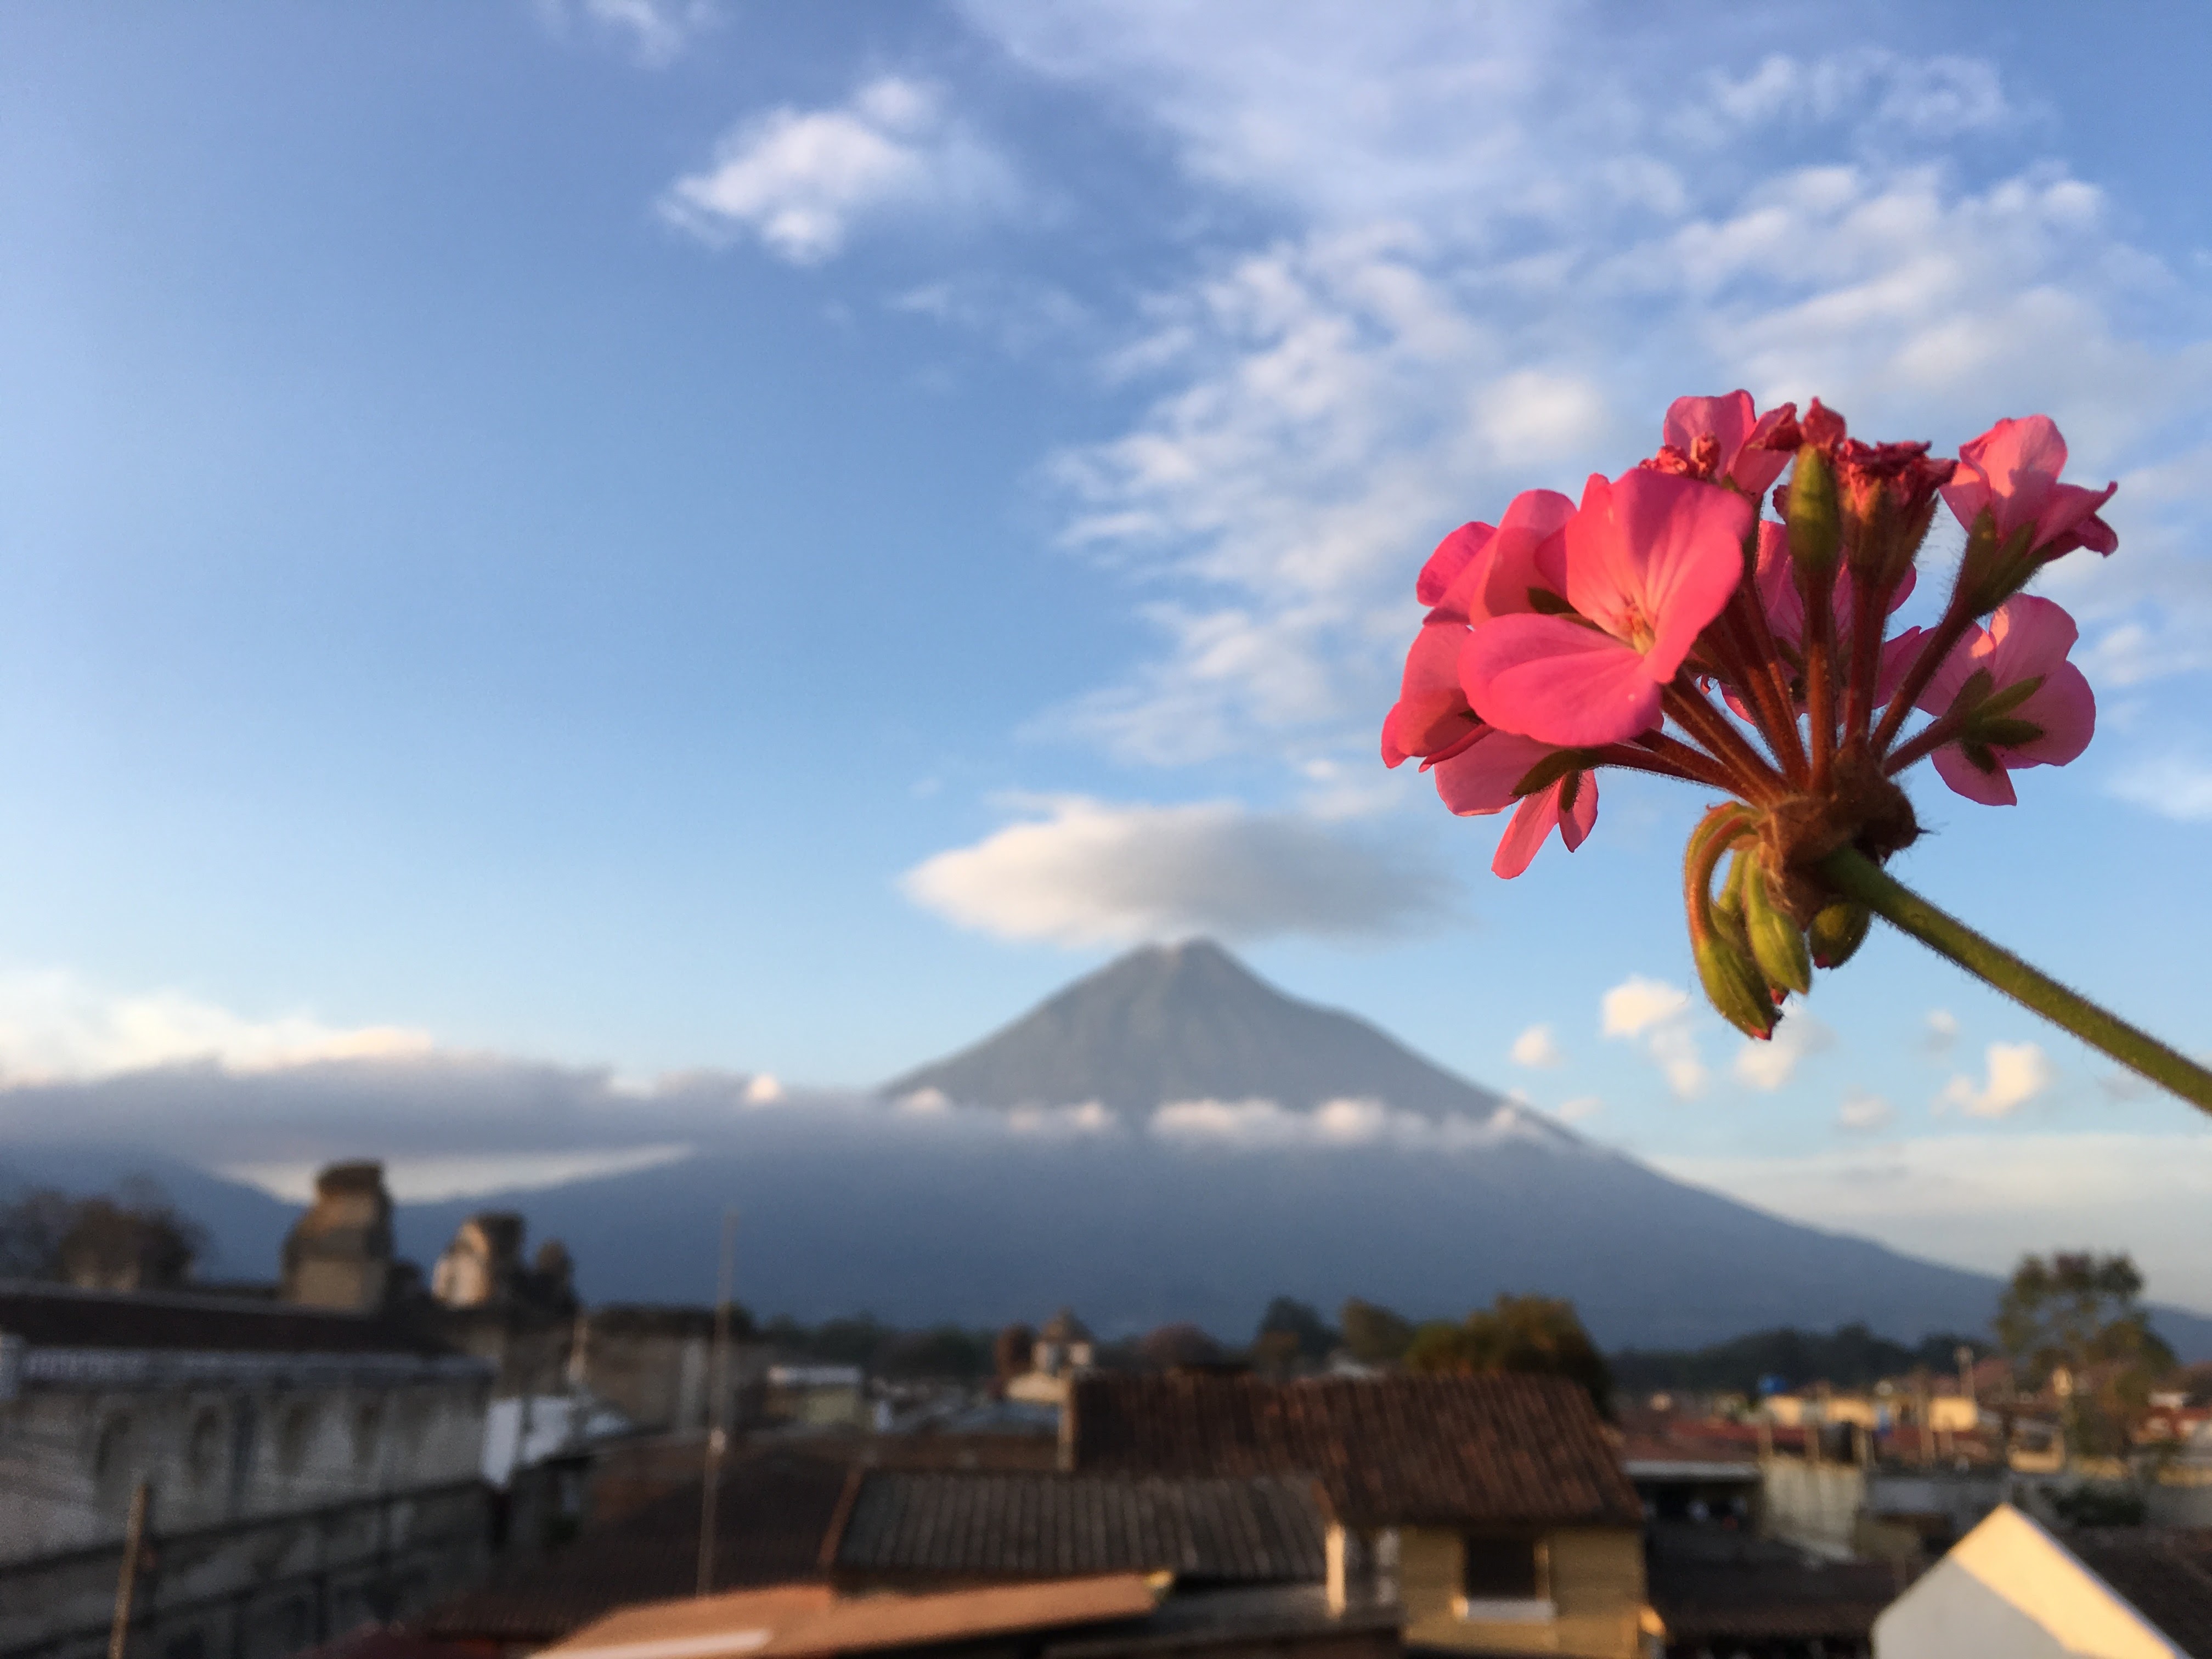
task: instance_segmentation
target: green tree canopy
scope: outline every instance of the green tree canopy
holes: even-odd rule
[[[2001,1301],[1995,1328],[2022,1382],[2032,1388],[2050,1387],[2065,1401],[2068,1441],[2078,1452],[2110,1455],[2125,1450],[2128,1422],[2145,1406],[2152,1384],[2175,1365],[2172,1350],[2151,1328],[2148,1314],[2139,1304],[2142,1278],[2127,1254],[2057,1253],[2047,1258],[2032,1255],[2022,1257]]]
[[[1542,1297],[1500,1294],[1490,1309],[1472,1310],[1457,1326],[1439,1321],[1420,1327],[1404,1356],[1407,1365],[1414,1370],[1462,1374],[1522,1373],[1564,1376],[1588,1390],[1601,1415],[1611,1417],[1613,1385],[1610,1371],[1569,1301]]]

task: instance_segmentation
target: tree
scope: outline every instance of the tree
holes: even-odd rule
[[[1366,1364],[1395,1364],[1404,1357],[1416,1334],[1412,1323],[1392,1310],[1352,1297],[1344,1303],[1339,1316],[1345,1345],[1354,1358]]]
[[[1440,1321],[1420,1327],[1404,1357],[1409,1369],[1436,1373],[1473,1375],[1506,1373],[1562,1376],[1577,1382],[1589,1393],[1601,1416],[1611,1417],[1613,1386],[1610,1372],[1569,1300],[1499,1294],[1491,1309],[1473,1310],[1457,1327]]]
[[[184,1283],[207,1243],[204,1228],[175,1211],[160,1188],[150,1181],[135,1180],[125,1183],[114,1196],[75,1197],[52,1188],[32,1189],[0,1209],[0,1276],[64,1282],[85,1289],[128,1291],[173,1288]]]
[[[1032,1366],[1036,1339],[1035,1332],[1026,1323],[1016,1322],[1006,1326],[999,1332],[993,1345],[993,1367],[997,1380],[1002,1384],[1029,1371]]]
[[[1148,1367],[1164,1370],[1219,1364],[1223,1358],[1222,1350],[1212,1337],[1198,1326],[1189,1323],[1170,1323],[1158,1328],[1146,1335],[1138,1344],[1138,1358]]]
[[[1345,1340],[1340,1333],[1327,1324],[1312,1305],[1280,1295],[1271,1301],[1260,1322],[1255,1347],[1281,1354],[1289,1359],[1316,1364],[1325,1361]]]
[[[2152,1383],[2175,1364],[2172,1350],[2151,1329],[2148,1313],[2137,1304],[2143,1281],[2128,1254],[2057,1253],[2047,1259],[2032,1255],[2022,1257],[2001,1300],[1996,1327],[1999,1340],[2026,1384],[2039,1389],[2048,1386],[2063,1398],[2068,1445],[2080,1454],[2110,1455],[2125,1451],[2129,1423],[2145,1407]]]

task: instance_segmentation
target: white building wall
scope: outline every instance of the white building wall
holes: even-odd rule
[[[1878,1618],[1874,1627],[1875,1659],[2188,1659],[2031,1518],[2008,1505],[1995,1510]]]

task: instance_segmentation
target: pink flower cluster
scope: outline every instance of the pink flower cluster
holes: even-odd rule
[[[1822,854],[1846,842],[1884,859],[1918,832],[1894,775],[1927,757],[1951,789],[1986,805],[2014,803],[2014,769],[2072,761],[2090,741],[2095,704],[2086,678],[2068,659],[2077,630],[2059,605],[2021,592],[2041,566],[2077,547],[2110,554],[2117,539],[2097,512],[2113,493],[2061,482],[2066,445],[2047,416],[2002,421],[1947,459],[1921,443],[1863,443],[1821,403],[1758,411],[1748,393],[1679,399],[1668,412],[1658,453],[1618,477],[1590,477],[1577,502],[1549,489],[1523,492],[1493,524],[1471,523],[1445,537],[1419,574],[1416,595],[1428,609],[1381,738],[1387,764],[1419,757],[1455,814],[1515,813],[1492,865],[1501,877],[1519,875],[1556,826],[1570,851],[1582,843],[1597,817],[1596,770],[1618,765],[1722,789],[1742,805],[1703,864],[1753,841],[1778,907],[1810,931],[1822,896],[1806,872]],[[1933,627],[1889,630],[1940,501],[1967,532],[1949,604]],[[1693,940],[1705,901],[1692,896]],[[1907,735],[1914,710],[1931,718]]]

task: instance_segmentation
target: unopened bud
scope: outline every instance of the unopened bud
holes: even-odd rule
[[[1752,955],[1766,981],[1777,989],[1803,994],[1810,990],[1812,963],[1805,936],[1793,919],[1771,903],[1764,872],[1755,861],[1747,860],[1747,869],[1743,885],[1745,924]]]
[[[1788,495],[1787,523],[1791,556],[1801,571],[1822,575],[1834,569],[1841,543],[1841,520],[1834,472],[1826,454],[1809,442],[1798,450]]]
[[[1733,1026],[1756,1040],[1770,1040],[1778,1015],[1759,970],[1727,936],[1726,930],[1716,928],[1695,944],[1694,957],[1701,983],[1717,1012]]]
[[[1809,932],[1809,950],[1814,964],[1825,971],[1840,967],[1854,955],[1869,933],[1873,913],[1863,904],[1840,899],[1823,908],[1814,915]]]

